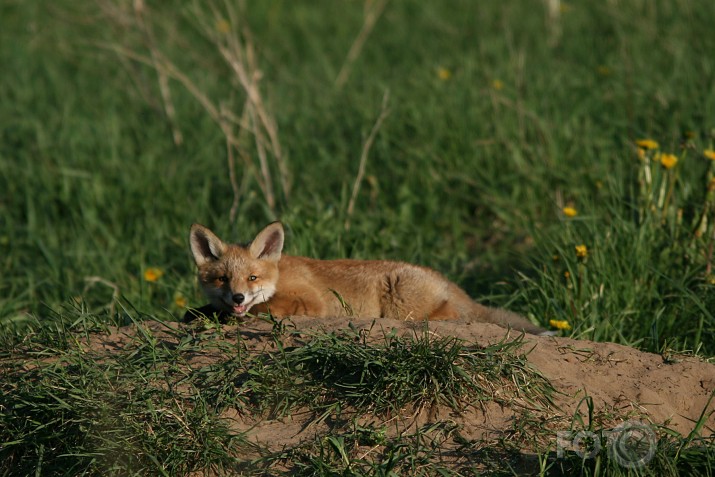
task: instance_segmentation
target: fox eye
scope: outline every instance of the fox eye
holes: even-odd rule
[[[223,275],[218,277],[218,281],[220,281],[222,283],[227,283],[229,280],[227,276],[225,275]]]
[[[250,275],[248,278],[249,281],[253,281],[257,280],[258,277],[255,275]]]

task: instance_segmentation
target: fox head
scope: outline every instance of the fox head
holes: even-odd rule
[[[210,230],[199,224],[193,224],[190,233],[190,247],[198,269],[198,275],[202,288],[214,307],[227,313],[243,317],[255,305],[265,302],[275,294],[278,277],[278,263],[280,259],[284,241],[284,231],[281,222],[273,222],[263,229],[250,244],[245,246],[225,243]]]

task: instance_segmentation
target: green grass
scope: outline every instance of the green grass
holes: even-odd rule
[[[337,464],[345,469],[441,467],[436,459],[440,446],[432,441],[446,442],[458,426],[440,421],[428,428],[390,438],[386,427],[358,425],[357,418],[371,415],[385,419],[398,418],[405,409],[412,415],[421,408],[442,403],[458,412],[491,400],[505,406],[517,400],[523,406],[547,406],[553,391],[547,381],[526,365],[516,350],[521,342],[501,343],[484,348],[468,347],[454,339],[429,338],[427,334],[410,339],[388,336],[385,344],[355,343],[356,335],[317,334],[306,338],[290,332],[276,333],[276,346],[273,352],[232,345],[216,331],[196,329],[202,339],[167,329],[168,337],[139,326],[137,335],[109,353],[91,350],[87,337],[82,337],[83,322],[67,330],[75,339],[61,350],[45,346],[38,351],[20,342],[4,357],[0,423],[0,450],[4,475],[27,475],[37,471],[45,475],[138,475],[151,474],[184,475],[194,471],[230,472],[239,469],[246,472],[285,468],[300,475],[309,469],[330,474]],[[334,434],[278,452],[252,445],[244,435],[231,430],[221,416],[228,409],[257,418],[265,416],[271,419],[308,409],[312,426],[330,418]],[[191,358],[209,353],[220,357],[215,364],[203,365]],[[375,446],[372,458],[359,457],[359,446]],[[304,346],[288,346],[294,340],[307,340]]]
[[[293,475],[343,475],[348,476],[371,475],[415,475],[420,476],[453,474],[449,467],[439,463],[440,447],[451,438],[455,428],[441,424],[424,426],[411,433],[402,435],[397,438],[389,438],[385,436],[385,429],[355,426],[344,433],[328,435],[302,446],[271,457],[270,461],[277,463],[284,461],[291,462]]]
[[[124,471],[184,473],[204,468],[231,469],[229,443],[242,438],[221,429],[218,409],[254,405],[232,382],[248,365],[240,354],[203,377],[220,388],[199,385],[200,373],[187,379],[207,401],[178,409],[167,389],[130,387],[168,366],[173,353],[147,343],[127,362],[92,363],[74,349],[75,335],[152,318],[172,321],[182,316],[182,302],[202,304],[186,240],[191,222],[203,222],[223,237],[245,241],[270,220],[282,219],[288,228],[287,252],[325,258],[390,258],[425,264],[445,273],[483,302],[517,311],[548,327],[551,319],[570,323],[564,335],[619,343],[654,352],[691,352],[707,358],[715,356],[715,191],[711,187],[715,164],[702,153],[715,147],[715,37],[712,33],[713,1],[563,2],[559,20],[550,20],[544,3],[520,0],[481,2],[392,1],[378,19],[341,88],[334,83],[363,22],[364,1],[249,2],[245,14],[229,15],[232,3],[217,2],[215,19],[208,2],[156,2],[138,16],[128,1],[109,11],[103,2],[4,0],[0,4],[0,338],[2,359],[15,364],[18,357],[47,358],[47,363],[26,373],[9,365],[0,379],[4,394],[27,401],[35,427],[12,421],[0,450],[22,474],[74,473],[74,469],[105,469],[93,456],[125,445],[143,449]],[[160,52],[223,111],[241,117],[246,96],[233,70],[216,49],[226,27],[234,32],[249,24],[256,58],[264,107],[275,123],[282,155],[266,150],[272,179],[261,187],[256,141],[233,126],[236,191],[229,180],[225,131],[177,78],[168,78],[174,114],[167,113],[156,68],[137,60]],[[424,342],[418,335],[414,342],[397,342],[397,350],[349,345],[327,336],[264,363],[266,373],[301,369],[306,380],[332,380],[345,351],[375,363],[370,375],[379,382],[404,352],[426,351],[423,371],[440,361],[449,377],[485,358],[455,342]],[[389,112],[370,149],[354,212],[348,213],[362,146],[378,116],[387,90]],[[171,448],[161,439],[181,433],[179,421],[157,410],[161,405],[186,421],[215,424],[216,432],[185,436]],[[464,389],[431,389],[424,400],[406,388],[403,402],[458,401],[472,384],[456,381]],[[679,162],[667,171],[656,160],[656,151],[639,160],[635,140],[656,139],[660,152],[677,154]],[[65,438],[80,429],[90,437],[97,415],[114,439],[88,444]],[[146,422],[153,422],[157,441],[136,440]],[[155,283],[143,279],[150,266],[164,272]],[[66,435],[41,422],[72,423]],[[561,211],[568,204],[579,212],[571,219]],[[576,245],[586,245],[588,257],[577,257]],[[266,202],[266,187],[275,193],[275,205]],[[239,198],[233,221],[230,210],[235,196]],[[604,466],[587,475],[604,475]]]
[[[175,349],[169,350],[150,333],[139,336],[129,352],[119,352],[109,357],[82,347],[81,328],[74,328],[75,340],[67,349],[57,349],[47,346],[39,350],[23,347],[17,349],[2,363],[0,437],[3,475],[185,475],[195,471],[231,472],[241,463],[234,458],[237,449],[252,449],[244,437],[232,431],[203,399],[197,389],[178,386],[178,380],[185,372],[176,359],[191,349],[190,343],[183,342]]]
[[[351,333],[336,335],[319,334],[303,346],[281,352],[259,367],[247,371],[252,376],[247,384],[259,397],[256,401],[272,407],[272,414],[289,414],[290,406],[301,405],[309,407],[323,419],[332,414],[351,410],[357,414],[395,415],[407,407],[410,412],[433,405],[443,404],[456,410],[462,409],[479,401],[495,401],[505,405],[519,399],[533,405],[548,406],[553,389],[550,384],[527,364],[524,355],[517,352],[523,340],[506,341],[484,348],[472,347],[453,337],[434,338],[427,331],[409,339],[388,335],[383,344],[368,344],[366,334]]]

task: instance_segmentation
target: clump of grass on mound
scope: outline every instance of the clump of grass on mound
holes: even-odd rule
[[[609,437],[611,431],[598,430],[594,433],[599,436],[597,440],[598,452],[593,450],[594,442],[585,442],[589,447],[579,452],[569,452],[553,460],[549,467],[548,475],[563,476],[578,474],[587,477],[612,476],[616,477],[633,475],[659,477],[678,476],[712,476],[715,463],[715,441],[712,437],[708,438],[699,437],[695,438],[664,434],[657,439],[650,441],[646,439],[638,442],[630,442],[623,445]],[[666,429],[667,433],[673,433]]]
[[[621,476],[638,475],[660,477],[671,476],[712,475],[715,462],[715,436],[702,437],[702,432],[711,414],[709,410],[714,394],[704,407],[691,432],[686,436],[664,426],[658,426],[640,419],[637,414],[618,415],[603,411],[597,412],[592,398],[584,398],[587,412],[584,416],[578,410],[573,416],[570,430],[557,433],[556,453],[540,455],[540,462],[544,473],[557,476],[578,474],[585,476]],[[534,434],[553,439],[554,432],[538,426],[528,426]]]
[[[261,366],[250,369],[251,380],[243,384],[264,403],[272,402],[274,413],[283,414],[295,405],[307,405],[324,417],[349,407],[358,412],[381,414],[398,412],[407,407],[419,408],[435,404],[442,404],[458,410],[480,401],[496,401],[504,403],[521,399],[531,404],[548,405],[553,389],[546,379],[528,365],[524,355],[517,352],[523,340],[504,341],[487,347],[472,346],[454,337],[438,337],[425,332],[410,338],[399,337],[395,333],[387,334],[382,344],[370,344],[367,335],[352,332],[343,334],[317,334],[304,346],[279,352]]]
[[[272,456],[262,459],[261,463],[273,468],[284,465],[290,475],[306,476],[337,475],[351,476],[366,475],[412,475],[416,476],[439,475],[458,475],[446,465],[441,463],[444,444],[448,442],[457,427],[440,422],[418,428],[412,433],[408,433],[392,438],[386,436],[386,428],[380,427],[355,425],[350,429],[340,432],[334,432]]]
[[[0,460],[4,475],[78,475],[86,473],[100,475],[181,475],[200,470],[231,468],[237,462],[229,453],[243,443],[241,436],[232,434],[224,423],[198,400],[190,406],[183,402],[161,372],[150,372],[143,366],[133,366],[128,359],[117,361],[97,358],[76,349],[53,356],[51,362],[38,362],[28,371],[23,365],[3,369],[4,379],[0,381]]]

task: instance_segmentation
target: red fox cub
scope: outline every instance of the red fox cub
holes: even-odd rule
[[[266,227],[246,246],[225,243],[206,227],[198,224],[192,225],[190,233],[190,247],[198,269],[198,278],[211,304],[186,314],[185,320],[196,318],[197,313],[242,316],[250,312],[254,314],[268,312],[277,317],[300,315],[320,317],[344,316],[381,317],[405,320],[438,320],[463,319],[496,324],[539,335],[545,331],[518,315],[505,310],[488,308],[475,302],[459,287],[434,270],[406,263],[376,260],[323,260],[283,255],[284,231],[281,222],[273,222]]]

